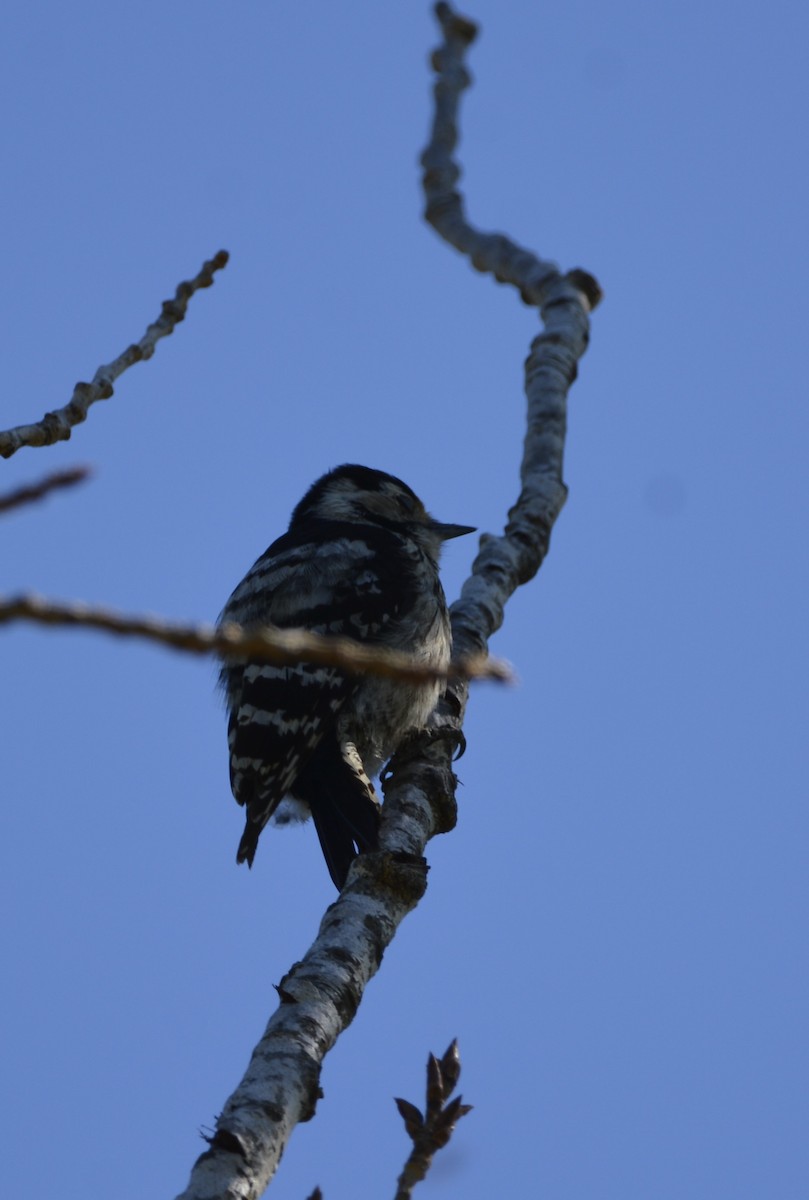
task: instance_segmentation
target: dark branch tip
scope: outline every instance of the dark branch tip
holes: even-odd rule
[[[456,38],[469,46],[475,39],[479,31],[478,25],[469,19],[453,12],[451,6],[442,0],[434,6],[435,15],[441,25],[442,30],[447,38]]]
[[[604,293],[600,285],[593,275],[581,268],[575,268],[568,272],[565,278],[578,290],[583,293],[587,300],[591,312],[594,310],[603,298]]]
[[[451,1095],[457,1085],[461,1071],[461,1065],[457,1039],[454,1039],[443,1055],[440,1063],[443,1079],[444,1077],[446,1096]]]
[[[403,1119],[406,1130],[411,1139],[415,1141],[422,1131],[424,1126],[424,1119],[422,1114],[416,1106],[409,1102],[401,1098],[393,1098],[399,1112]]]
[[[435,1115],[440,1111],[445,1100],[451,1089],[446,1088],[439,1060],[431,1053],[428,1058],[427,1069],[426,1110],[428,1115]]]
[[[459,1095],[448,1104],[441,1115],[441,1124],[451,1128],[461,1116],[472,1109],[472,1105],[464,1105],[462,1097]]]

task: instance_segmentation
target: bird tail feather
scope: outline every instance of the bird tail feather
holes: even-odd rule
[[[326,863],[331,877],[338,890],[342,890],[351,864],[358,854],[370,851],[376,847],[379,821],[379,806],[364,788],[361,794],[358,786],[350,790],[346,788],[340,789],[339,796],[332,791],[323,790],[310,800],[312,816]]]

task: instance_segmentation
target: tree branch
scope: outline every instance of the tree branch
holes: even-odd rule
[[[461,176],[461,169],[451,156],[459,140],[457,115],[461,95],[472,80],[464,65],[465,52],[477,36],[478,28],[472,21],[454,13],[449,3],[436,3],[434,10],[444,36],[444,43],[432,54],[431,63],[436,73],[434,118],[430,140],[421,157],[426,204],[424,217],[441,237],[467,256],[477,271],[492,273],[498,282],[511,284],[516,287],[525,303],[539,307],[547,300],[550,288],[560,280],[559,266],[550,261],[544,261],[501,234],[486,234],[475,229],[465,218],[462,195],[453,188]],[[585,298],[587,311],[594,309],[602,297],[600,286],[589,273],[576,269],[567,275]]]
[[[88,467],[77,467],[51,473],[35,484],[25,486],[10,492],[0,495],[0,512],[6,512],[14,508],[38,501],[53,491],[62,488],[70,487],[85,481],[91,475]]]
[[[281,665],[305,662],[339,667],[353,674],[370,674],[412,682],[454,679],[488,679],[510,682],[514,677],[504,661],[478,655],[452,664],[448,671],[437,671],[401,653],[344,638],[325,636],[303,629],[284,629],[268,626],[258,629],[246,629],[234,623],[217,626],[174,623],[157,616],[126,615],[81,602],[58,602],[30,594],[8,597],[0,596],[0,625],[23,619],[39,625],[86,628],[141,639],[189,653],[216,655],[229,658],[256,658]]]
[[[430,141],[422,156],[426,219],[444,239],[468,256],[476,270],[493,274],[497,281],[514,285],[524,302],[539,307],[544,329],[532,342],[525,366],[527,425],[521,468],[521,491],[502,536],[482,535],[480,550],[459,598],[451,607],[454,654],[484,653],[490,636],[502,625],[504,605],[519,585],[533,579],[548,551],[551,531],[565,501],[567,490],[562,477],[567,393],[576,377],[578,361],[588,347],[590,311],[600,302],[603,290],[591,274],[579,268],[562,275],[555,263],[543,260],[503,235],[481,233],[466,221],[461,193],[453,189],[462,172],[452,156],[458,141],[458,108],[462,92],[471,82],[464,64],[465,53],[478,31],[472,22],[454,13],[448,3],[437,3],[434,9],[445,39],[433,56],[435,112]],[[448,696],[444,707],[450,725],[460,729],[469,692],[462,684]]]
[[[17,427],[0,433],[0,456],[8,458],[23,446],[38,447],[69,439],[73,427],[86,419],[90,405],[113,396],[113,383],[124,371],[137,362],[148,359],[153,355],[158,340],[173,333],[175,326],[184,319],[190,298],[198,289],[210,287],[213,283],[213,274],[226,266],[229,256],[223,249],[205,263],[195,278],[178,284],[173,300],[163,302],[161,314],[147,329],[140,341],[131,345],[111,363],[98,368],[91,383],[77,382],[71,401],[62,408],[48,413],[37,423]]]
[[[220,1114],[208,1149],[196,1162],[182,1200],[255,1200],[268,1185],[296,1122],[312,1119],[319,1094],[319,1077],[322,1060],[354,1016],[367,983],[376,972],[399,924],[419,900],[427,884],[425,863],[398,861],[396,856],[380,852],[361,856],[352,864],[348,882],[338,901],[327,909],[317,937],[302,961],[296,964],[277,986],[280,1002],[253,1053],[245,1075]]]
[[[279,985],[280,1003],[252,1057],[245,1076],[226,1103],[209,1148],[193,1168],[189,1184],[178,1200],[255,1200],[273,1175],[294,1123],[313,1116],[322,1059],[353,1018],[366,986],[405,915],[415,906],[426,888],[424,849],[429,838],[455,824],[454,778],[451,763],[469,693],[465,682],[451,684],[429,730],[397,753],[386,783],[379,852],[360,856],[352,865],[345,889],[326,913],[316,942]],[[588,339],[588,313],[601,296],[598,284],[583,270],[565,275],[502,236],[479,234],[464,219],[460,195],[452,189],[460,173],[450,154],[457,141],[457,108],[461,91],[469,82],[462,61],[476,28],[442,3],[435,8],[445,40],[434,56],[436,111],[431,139],[424,154],[428,218],[445,238],[469,256],[476,267],[516,286],[525,300],[540,307],[545,329],[534,341],[525,367],[528,422],[521,473],[522,489],[502,536],[485,536],[460,598],[452,607],[455,654],[484,653],[490,634],[502,624],[504,603],[517,587],[534,576],[547,552],[551,529],[567,495],[562,475],[567,392]]]
[[[426,1177],[436,1152],[448,1144],[458,1120],[472,1111],[472,1106],[463,1104],[461,1095],[449,1101],[460,1077],[461,1069],[457,1040],[454,1040],[440,1060],[430,1053],[427,1065],[426,1107],[423,1114],[416,1106],[400,1098],[395,1102],[413,1144],[413,1148],[398,1179],[395,1200],[410,1200],[414,1186]]]

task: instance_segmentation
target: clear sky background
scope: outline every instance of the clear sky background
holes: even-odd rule
[[[462,118],[464,182],[472,220],[599,278],[606,292],[571,400],[566,476],[571,492],[540,576],[514,598],[492,648],[517,665],[518,688],[476,687],[469,708],[458,830],[429,844],[429,893],[400,931],[352,1026],[326,1061],[317,1120],[295,1131],[272,1194],[298,1200],[320,1183],[327,1200],[390,1195],[409,1146],[391,1097],[421,1102],[425,1056],[460,1038],[463,1097],[475,1105],[419,1194],[429,1197],[523,1195],[559,1200],[803,1200],[809,1193],[807,997],[807,399],[805,337],[808,199],[806,13],[800,4],[476,1],[469,14],[483,23]],[[316,475],[346,460],[401,474],[440,518],[498,532],[516,495],[523,420],[522,363],[538,321],[512,292],[479,275],[423,225],[416,163],[429,118],[428,54],[438,35],[427,3],[147,2],[134,7],[80,1],[7,8],[0,29],[4,341],[1,427],[37,419],[142,333],[176,285],[222,246],[233,259],[151,361],[132,369],[68,442],[0,462],[0,491],[71,464],[92,464],[94,481],[3,520],[0,587],[210,620]],[[252,873],[234,864],[243,817],[229,793],[224,719],[210,663],[87,634],[14,627],[0,631],[2,760],[0,1070],[6,1195],[173,1197],[276,1003],[272,985],[307,948],[333,892],[311,827],[265,833]],[[470,538],[449,544],[443,577],[454,597],[475,552]]]

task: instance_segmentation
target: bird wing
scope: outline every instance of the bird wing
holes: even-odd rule
[[[252,861],[259,833],[313,755],[324,736],[334,728],[340,710],[358,686],[358,680],[333,667],[301,663],[283,667],[255,661],[228,662],[220,674],[230,710],[228,732],[231,784],[236,801],[247,807],[248,827],[238,859]],[[394,614],[390,612],[390,594],[374,563],[378,562],[373,530],[364,531],[352,524],[343,534],[330,521],[327,541],[319,523],[280,538],[258,560],[228,601],[220,619],[250,626],[269,624],[373,641]]]

